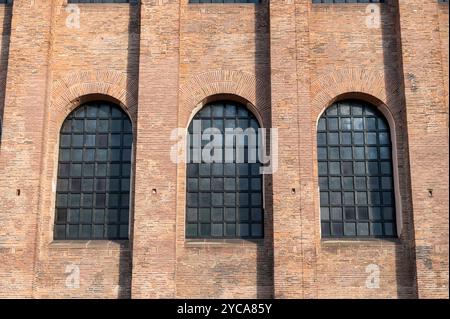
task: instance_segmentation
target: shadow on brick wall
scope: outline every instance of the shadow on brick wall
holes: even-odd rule
[[[273,202],[272,197],[273,193],[272,186],[272,175],[264,175],[264,241],[257,245],[257,298],[273,298],[274,294],[273,259]],[[255,75],[258,80],[267,82],[262,86],[256,86],[256,94],[257,100],[267,101],[271,101],[270,82],[270,36],[269,13],[269,0],[261,0],[261,4],[255,4]],[[270,109],[266,115],[270,120],[271,118]],[[271,127],[271,120],[270,121],[269,128]],[[270,142],[267,138],[266,143]]]
[[[398,0],[393,1],[389,1],[380,6],[381,21],[385,78],[385,87],[387,91],[395,87],[399,87],[397,98],[392,99],[398,101],[399,105],[388,105],[391,109],[400,113],[401,123],[396,123],[397,146],[398,161],[397,165],[398,171],[398,175],[401,198],[395,200],[401,200],[402,212],[397,212],[397,216],[402,215],[402,231],[395,249],[396,261],[397,298],[417,298],[415,283],[415,265],[413,229],[412,219],[411,186],[409,168],[407,127],[406,116],[404,88],[404,79],[402,57],[402,50],[400,26],[400,18]]]
[[[127,81],[127,92],[133,92],[134,99],[137,100],[137,86],[135,85],[136,81],[139,77],[139,63],[140,41],[140,4],[136,1],[130,3],[129,20],[128,46]],[[131,201],[130,206],[130,228],[129,239],[130,237],[129,249],[122,249],[120,253],[119,264],[119,286],[120,288],[118,297],[124,299],[131,298],[132,274],[132,268],[133,246],[132,242],[133,238],[134,204],[134,194],[131,192],[130,197]],[[133,123],[133,130],[134,140],[135,142],[137,132],[136,127],[136,123]],[[130,188],[133,193],[135,187],[134,178],[132,178],[132,184]],[[135,154],[136,148],[133,146],[133,159],[135,159]],[[135,160],[133,164],[132,172],[135,172]],[[128,106],[135,102],[130,101],[126,101]]]
[[[1,145],[2,128],[3,118],[3,114],[5,98],[6,82],[6,77],[7,73],[9,52],[10,36],[11,29],[12,9],[12,5],[4,5],[3,11],[4,9],[2,20],[3,22],[1,27],[2,32],[1,34],[0,63],[0,147]]]

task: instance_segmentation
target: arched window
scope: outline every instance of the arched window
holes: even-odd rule
[[[349,100],[336,103],[329,107],[319,120],[317,136],[321,215],[322,237],[392,237],[396,235],[394,186],[393,179],[391,138],[388,123],[382,114],[372,105],[360,101]]]
[[[226,101],[221,101],[208,104],[199,112],[195,116],[189,126],[189,156],[187,167],[186,230],[186,238],[263,238],[263,209],[261,164],[254,156],[259,148],[250,136],[257,138],[259,124],[255,117],[245,106],[238,103]],[[240,128],[245,133],[238,138],[232,136],[235,128]],[[216,147],[213,151],[204,152],[211,140]],[[214,159],[205,160],[205,153],[214,155]],[[210,135],[215,131],[218,135]]]
[[[54,232],[54,239],[128,239],[131,154],[133,137],[131,121],[120,107],[108,102],[90,102],[79,107],[68,116],[62,126],[60,133],[58,174],[56,198],[56,212]]]

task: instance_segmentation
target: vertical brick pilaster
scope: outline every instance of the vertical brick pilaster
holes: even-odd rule
[[[138,121],[137,136],[134,227],[133,252],[132,297],[137,298],[175,297],[175,236],[176,214],[176,164],[170,160],[170,145],[175,142],[170,140],[171,130],[177,127],[179,32],[179,1],[171,0],[164,1],[144,0],[141,5],[141,45],[139,75]]]
[[[35,247],[39,194],[44,121],[47,104],[47,78],[51,23],[52,19],[51,11],[52,1],[39,1],[15,0],[13,6],[8,67],[6,85],[1,152],[0,157],[0,192],[2,196],[0,203],[1,218],[0,243],[3,248],[0,269],[0,295],[11,297],[32,297],[33,266]]]
[[[314,224],[313,209],[301,209],[311,205],[311,198],[306,194],[302,194],[311,184],[311,152],[307,151],[302,155],[302,146],[309,147],[308,142],[311,138],[311,129],[308,121],[310,112],[309,89],[310,83],[308,62],[309,48],[308,16],[310,1],[271,1],[270,6],[271,31],[270,35],[271,43],[272,119],[273,127],[279,129],[279,148],[278,171],[273,174],[274,210],[274,293],[276,298],[300,298],[310,296],[312,286],[309,284],[313,276],[311,267],[314,263],[309,260],[314,254],[311,237],[314,228],[307,229],[305,222]],[[304,143],[300,143],[300,138],[304,139]],[[309,262],[305,263],[306,258]]]
[[[440,30],[438,14],[441,4],[434,0],[399,0],[404,75],[410,161],[416,260],[418,298],[448,297],[448,271],[449,227],[448,222],[449,210],[448,177],[449,173],[448,166],[449,145],[448,140],[448,104],[446,98],[444,85],[446,81],[442,65]]]

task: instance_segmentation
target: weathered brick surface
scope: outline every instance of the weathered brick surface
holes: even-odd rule
[[[140,5],[116,4],[80,4],[80,26],[72,27],[66,0],[15,0],[13,6],[0,6],[0,118],[5,105],[2,140],[0,146],[0,297],[69,298],[192,298],[196,297],[267,298],[380,298],[448,297],[448,106],[448,5],[433,0],[389,1],[382,5],[352,4],[311,4],[311,0],[273,1],[262,0],[262,4],[188,4],[188,0],[142,0]],[[279,128],[279,167],[275,175],[265,177],[265,239],[253,242],[239,240],[217,241],[187,241],[184,236],[185,214],[185,165],[170,162],[171,130],[177,127],[185,128],[197,110],[204,104],[216,98],[231,98],[248,104],[264,127]],[[321,240],[315,133],[317,120],[327,106],[342,97],[359,98],[375,104],[386,116],[391,126],[394,149],[398,240]],[[135,135],[130,240],[118,242],[102,241],[53,241],[53,230],[59,130],[64,118],[81,103],[96,98],[106,98],[120,104],[132,119]],[[371,264],[379,268],[379,288],[367,286]],[[79,270],[80,280],[75,286],[71,279]],[[380,20],[370,20],[379,7]]]
[[[400,19],[403,50],[402,51],[405,80],[406,111],[411,168],[411,184],[415,246],[418,296],[422,298],[449,297],[448,274],[449,225],[448,220],[449,194],[448,189],[449,185],[448,156],[449,152],[448,127],[448,86],[448,68],[448,49],[441,50],[448,40],[444,40],[448,29],[448,20],[444,21],[442,4],[430,0],[426,1],[400,1]]]
[[[4,102],[4,98],[6,82],[7,64],[8,60],[9,44],[10,35],[11,11],[11,6],[0,6],[0,126],[3,113]]]

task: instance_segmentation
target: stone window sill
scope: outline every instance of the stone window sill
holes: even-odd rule
[[[381,246],[397,246],[402,244],[402,240],[399,238],[356,238],[358,239],[352,238],[350,239],[340,238],[335,239],[332,238],[328,239],[322,239],[320,244],[324,247],[339,246]]]
[[[206,247],[210,248],[217,247],[253,247],[265,244],[264,243],[264,239],[255,239],[251,240],[241,239],[203,239],[205,240],[199,239],[185,239],[184,246],[188,248],[195,247],[199,248]]]
[[[50,249],[90,249],[113,250],[126,250],[130,249],[130,244],[129,240],[120,240],[116,241],[108,240],[56,240],[48,244]]]

